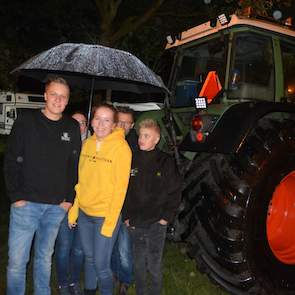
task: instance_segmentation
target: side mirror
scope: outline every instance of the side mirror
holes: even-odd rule
[[[7,111],[6,116],[11,119],[16,119],[16,113],[15,109],[10,109],[12,110]]]

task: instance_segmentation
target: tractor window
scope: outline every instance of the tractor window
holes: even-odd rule
[[[295,44],[291,44],[284,42],[281,41],[281,47],[282,57],[284,76],[284,87],[285,97],[287,98],[288,102],[292,102],[295,103]]]
[[[193,47],[187,48],[183,50],[183,54],[180,61],[180,66],[178,71],[175,91],[175,100],[171,103],[175,106],[194,106],[194,99],[198,94],[204,81],[209,71],[217,71],[222,85],[224,84],[224,80],[226,63],[226,50],[225,45],[228,42],[224,40],[228,37],[224,35],[224,39],[220,39],[220,35],[219,37],[208,41]]]
[[[274,71],[273,58],[272,41],[271,39],[255,33],[243,32],[236,35],[234,39],[228,89],[228,99],[249,99],[274,101]]]

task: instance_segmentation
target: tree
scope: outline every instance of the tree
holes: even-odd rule
[[[165,42],[165,36],[172,31],[179,31],[188,26],[188,21],[199,14],[198,9],[198,1],[182,0],[179,6],[179,0],[92,0],[85,1],[81,0],[72,1],[68,0],[53,0],[42,3],[38,0],[23,1],[19,0],[7,1],[1,0],[0,25],[3,29],[1,36],[0,53],[0,85],[1,89],[13,87],[9,73],[12,69],[25,60],[41,51],[63,42],[81,42],[107,45],[127,50],[137,55],[151,66],[156,63],[163,50]]]
[[[118,27],[117,19],[119,12],[120,5],[122,4],[122,0],[94,0],[100,17],[100,34],[99,39],[101,44],[113,46],[117,44],[119,40],[125,36],[131,31],[135,31],[141,26],[145,24],[157,11],[160,7],[166,0],[153,0],[152,3],[147,6],[140,15],[128,15],[125,19],[121,19],[120,25]]]

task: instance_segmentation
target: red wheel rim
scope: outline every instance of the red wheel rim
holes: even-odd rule
[[[295,170],[283,178],[279,185],[276,187],[268,208],[267,225],[266,224],[268,243],[273,253],[277,259],[286,264],[295,264],[295,191]]]

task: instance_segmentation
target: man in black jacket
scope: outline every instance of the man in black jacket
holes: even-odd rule
[[[156,146],[160,139],[160,127],[152,120],[147,119],[140,123],[138,144],[140,150],[133,153],[131,175],[126,199],[123,211],[123,219],[128,227],[131,236],[134,264],[135,286],[137,295],[149,294],[154,295],[160,295],[162,284],[162,273],[161,269],[163,248],[164,248],[167,226],[168,222],[172,220],[180,201],[180,195],[181,181],[173,158],[167,154],[157,149]],[[149,273],[151,279],[151,283],[148,292],[147,273]]]
[[[74,187],[77,181],[77,169],[81,144],[79,128],[78,124],[74,119],[64,116],[63,112],[68,102],[70,92],[68,84],[64,79],[56,77],[46,83],[44,96],[46,102],[44,110],[33,110],[22,115],[15,122],[9,139],[5,156],[4,168],[7,191],[11,201],[9,233],[9,258],[7,270],[7,295],[21,295],[25,293],[26,267],[30,257],[31,245],[34,237],[34,294],[50,295],[50,288],[51,260],[60,223],[71,205],[74,197]]]
[[[113,249],[112,258],[112,270],[115,277],[119,283],[119,295],[128,295],[127,291],[129,287],[133,281],[133,263],[132,256],[131,243],[128,231],[125,224],[121,223],[116,242]],[[133,152],[139,148],[137,143],[138,139],[136,132],[134,128],[134,114],[133,110],[128,107],[117,107],[117,112],[118,120],[117,127],[124,129],[126,139],[132,151]]]

